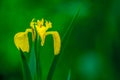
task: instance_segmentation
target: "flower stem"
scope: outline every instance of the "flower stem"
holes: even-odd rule
[[[25,56],[23,52],[20,50],[22,60],[22,64],[23,74],[24,80],[32,80],[31,73],[29,69],[27,61]]]
[[[36,68],[37,80],[40,80],[41,78],[41,72],[40,59],[40,38],[38,34],[37,36],[37,32],[35,28],[36,36],[34,47],[35,49],[36,62]]]

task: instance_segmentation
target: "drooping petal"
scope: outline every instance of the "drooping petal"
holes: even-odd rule
[[[27,35],[30,31],[32,34],[32,29],[26,29],[25,33],[26,31]]]
[[[31,32],[32,34],[32,40],[34,43],[36,36],[35,30],[31,29],[26,29],[25,33],[26,31],[26,33]]]
[[[25,32],[21,32],[17,33],[14,37],[14,42],[17,48],[20,50],[20,49],[24,52],[29,52],[29,43],[28,36],[28,32],[31,32],[31,29],[26,29],[26,31]]]
[[[58,55],[60,53],[61,41],[59,33],[56,31],[49,31],[47,32],[46,33],[46,37],[48,35],[52,35],[53,36],[54,44],[54,55]]]

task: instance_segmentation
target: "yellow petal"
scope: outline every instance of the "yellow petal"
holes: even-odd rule
[[[52,35],[53,36],[54,44],[54,55],[58,55],[60,52],[61,42],[59,33],[56,31],[49,31],[45,33],[47,34],[45,35]]]
[[[34,29],[36,26],[36,22],[34,22],[34,17],[30,23],[30,27],[32,28],[31,33],[32,31],[32,40],[34,43],[36,36],[35,29]]]
[[[32,34],[32,29],[26,29],[25,33],[27,33],[31,32]]]
[[[20,49],[24,52],[29,52],[29,43],[28,36],[28,32],[32,32],[31,31],[30,29],[26,29],[26,31],[25,32],[21,32],[17,33],[14,37],[14,42],[17,48],[20,50]]]
[[[25,33],[26,31],[26,33],[31,32],[32,34],[32,40],[34,43],[36,36],[35,30],[31,29],[26,29]]]
[[[41,27],[41,25],[42,27],[44,23],[44,19],[40,20],[37,20],[37,26]]]
[[[41,39],[41,44],[43,47],[45,40],[46,27],[44,26],[41,27],[37,26],[36,28],[37,32],[39,35]]]
[[[52,23],[47,21],[46,22],[45,24],[47,29],[52,28]]]
[[[34,23],[34,17],[30,23],[30,26],[33,30],[36,23],[35,21]]]

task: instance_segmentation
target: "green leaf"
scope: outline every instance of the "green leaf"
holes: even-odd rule
[[[68,71],[68,76],[67,80],[71,80],[71,70]]]

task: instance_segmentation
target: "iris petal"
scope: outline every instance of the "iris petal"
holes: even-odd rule
[[[41,39],[41,44],[43,47],[45,40],[46,27],[42,26],[40,29],[40,27],[36,27],[36,29]]]
[[[58,55],[60,52],[61,42],[59,33],[56,31],[49,31],[47,32],[46,33],[46,37],[48,35],[52,35],[53,36],[54,44],[54,55]]]
[[[29,52],[29,46],[28,35],[24,32],[20,32],[16,34],[14,38],[14,41],[17,48],[22,50],[24,52]]]
[[[26,31],[25,32],[21,32],[17,33],[14,37],[14,42],[17,48],[20,50],[20,49],[24,52],[29,52],[29,43],[28,36],[28,32],[31,32],[31,29],[26,29]]]

